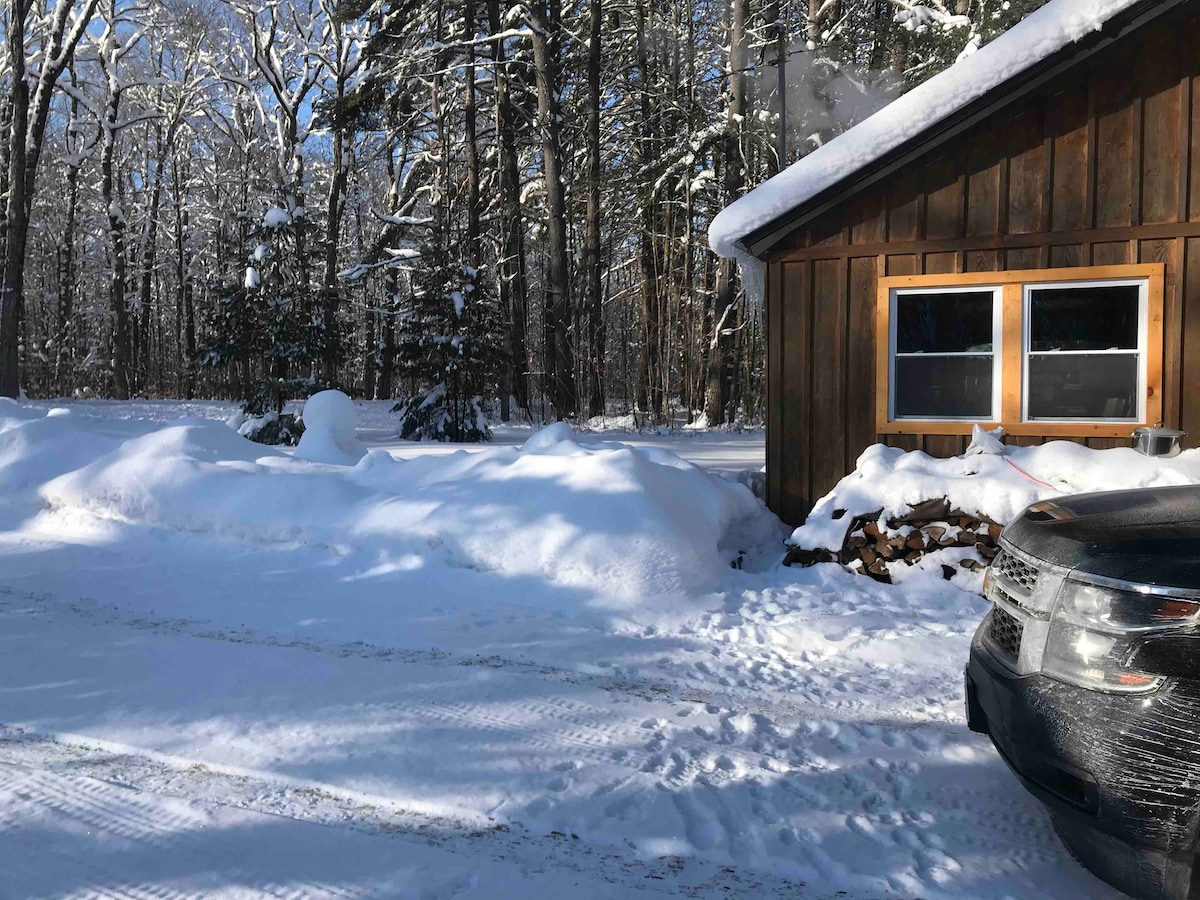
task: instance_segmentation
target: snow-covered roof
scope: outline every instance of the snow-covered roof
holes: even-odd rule
[[[725,208],[714,220],[709,231],[710,247],[722,257],[745,256],[736,245],[739,240],[875,161],[1061,49],[1102,28],[1106,22],[1139,0],[1052,0],[999,37],[907,93],[862,122],[806,156]]]

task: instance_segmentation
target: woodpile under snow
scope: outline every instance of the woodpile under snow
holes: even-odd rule
[[[916,504],[906,515],[884,518],[882,509],[870,514],[853,516],[847,524],[844,540],[838,550],[790,548],[784,564],[806,566],[821,562],[838,562],[856,572],[891,584],[893,566],[913,565],[927,554],[950,548],[973,548],[978,556],[959,559],[958,566],[942,564],[943,576],[949,581],[959,568],[973,571],[984,568],[997,552],[1002,525],[986,517],[952,508],[945,497]],[[846,510],[834,510],[833,519],[845,518]]]

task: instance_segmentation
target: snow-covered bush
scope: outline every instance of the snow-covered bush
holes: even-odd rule
[[[439,384],[432,389],[396,405],[395,409],[400,415],[399,433],[403,439],[460,442],[478,442],[491,440],[492,434],[482,399],[478,396],[463,398],[459,403],[452,400],[445,384]]]
[[[294,446],[298,444],[305,431],[305,424],[292,413],[278,413],[272,409],[260,415],[247,415],[236,430],[241,436],[260,444]]]

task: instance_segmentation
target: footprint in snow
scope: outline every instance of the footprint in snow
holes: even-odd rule
[[[881,845],[886,845],[890,843],[888,837],[877,830],[875,826],[866,816],[858,815],[851,815],[846,818],[846,825],[849,830],[863,838]]]
[[[849,753],[855,751],[858,746],[857,741],[847,735],[840,735],[832,740],[833,745],[842,752]]]
[[[926,886],[922,880],[911,871],[902,873],[888,875],[887,880],[892,890],[903,895],[909,895],[920,896],[925,892]]]
[[[666,761],[664,757],[659,753],[655,753],[645,762],[641,768],[642,773],[653,774],[661,773],[665,767]]]
[[[939,748],[941,741],[940,736],[935,733],[918,733],[913,735],[912,740],[913,746],[917,749],[923,752],[930,752]]]

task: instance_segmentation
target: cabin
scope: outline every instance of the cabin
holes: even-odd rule
[[[767,326],[767,503],[786,523],[800,524],[816,501],[852,470],[861,451],[877,442],[945,457],[964,452],[974,423],[1004,428],[1007,441],[1023,445],[1066,439],[1097,447],[1127,446],[1136,426],[1161,423],[1190,433],[1183,446],[1200,446],[1200,4],[1196,0],[1053,0],[1014,28],[777,175],[723,211],[709,233],[714,250],[763,271]]]

